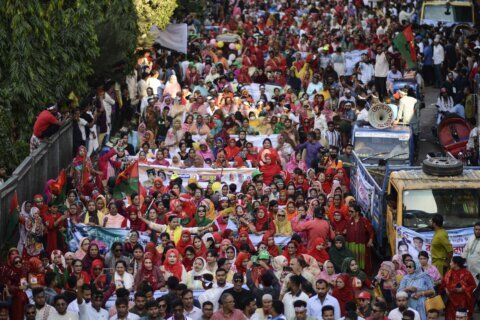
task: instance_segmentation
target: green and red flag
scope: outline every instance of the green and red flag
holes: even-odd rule
[[[13,196],[11,200],[9,214],[7,218],[8,220],[5,239],[9,245],[7,248],[12,245],[16,245],[13,242],[15,238],[15,234],[18,230],[19,216],[19,207],[17,191],[15,191]]]
[[[139,185],[139,177],[138,160],[129,165],[128,167],[117,176],[113,190],[113,195],[115,199],[123,199],[123,195],[129,196],[133,193],[139,193],[140,186]]]
[[[64,202],[66,198],[67,178],[66,170],[62,169],[59,174],[54,184],[49,185],[50,190],[53,196],[51,201],[50,204],[63,205]]]
[[[394,38],[393,42],[395,46],[399,51],[402,57],[406,61],[408,68],[412,68],[416,66],[416,55],[413,32],[410,24],[400,33]]]

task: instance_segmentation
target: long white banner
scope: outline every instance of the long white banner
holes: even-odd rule
[[[251,175],[257,169],[253,168],[226,168],[222,169],[204,168],[189,168],[183,169],[176,167],[170,167],[146,164],[139,164],[139,180],[146,189],[151,187],[155,178],[160,177],[163,181],[163,185],[168,185],[173,174],[177,174],[182,178],[183,186],[186,187],[190,178],[196,178],[201,188],[206,188],[209,183],[217,181],[229,184],[235,183],[238,191],[245,180],[251,179]]]
[[[433,236],[433,231],[419,233],[407,228],[401,226],[397,226],[396,244],[397,248],[397,253],[402,254],[410,253],[412,257],[417,258],[419,252],[423,250],[430,253],[431,249],[431,244]],[[454,250],[454,255],[461,255],[469,237],[473,234],[473,227],[468,228],[448,230],[448,236]]]

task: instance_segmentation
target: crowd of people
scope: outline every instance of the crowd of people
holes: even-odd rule
[[[192,14],[185,18],[190,34],[187,56],[156,47],[142,53],[133,74],[122,83],[108,82],[97,90],[94,98],[77,106],[61,119],[56,103],[49,104],[37,119],[31,141],[32,151],[71,117],[74,125],[74,158],[70,167],[56,180],[49,180],[43,192],[21,203],[18,246],[10,250],[0,273],[1,292],[0,319],[172,319],[176,320],[227,319],[317,319],[432,320],[440,318],[462,320],[473,319],[480,268],[480,222],[460,256],[455,256],[440,214],[431,218],[435,234],[429,251],[420,251],[418,256],[396,254],[390,260],[380,261],[375,248],[376,233],[350,190],[351,138],[352,125],[367,123],[369,106],[382,102],[399,106],[397,121],[413,127],[414,136],[419,137],[419,106],[425,86],[434,85],[440,90],[439,111],[455,112],[475,124],[474,94],[479,84],[480,39],[442,27],[418,27],[415,9],[421,2],[381,1],[238,1],[213,1],[202,21]],[[113,196],[119,178],[133,163],[182,169],[254,168],[253,173],[240,184],[214,181],[203,187],[193,175],[189,178],[163,170],[153,177],[151,185],[140,185],[137,191],[120,197]],[[129,229],[128,236],[106,247],[93,233],[73,245],[67,230],[81,224],[95,227]],[[411,69],[391,41],[411,23],[415,31],[416,67]],[[420,90],[393,91],[394,79],[411,79]],[[346,55],[361,49],[360,59],[349,69]],[[478,140],[472,132],[471,149],[478,151]],[[252,235],[262,240],[253,244]]]

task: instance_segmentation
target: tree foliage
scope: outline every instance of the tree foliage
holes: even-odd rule
[[[152,26],[155,25],[161,30],[165,29],[170,22],[170,20],[177,6],[176,0],[134,0],[137,12],[138,18],[138,26],[141,37],[146,37],[148,34]]]
[[[37,1],[3,0],[0,5],[0,136],[3,145],[9,146],[0,149],[0,164],[12,169],[26,156],[24,145],[29,140],[35,119],[47,102],[63,100],[72,91],[79,95],[85,95],[90,89],[90,84],[99,78],[101,83],[106,77],[113,77],[114,72],[126,72],[128,68],[116,68],[122,60],[128,65],[127,60],[133,57],[137,33],[135,8],[130,0],[61,0]]]

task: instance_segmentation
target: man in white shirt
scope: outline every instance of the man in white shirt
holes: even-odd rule
[[[388,62],[385,48],[380,45],[377,48],[377,53],[375,63],[374,73],[375,77],[375,87],[381,101],[387,96],[386,81],[387,75],[389,71],[389,64]]]
[[[476,222],[474,226],[474,233],[468,240],[466,245],[461,256],[467,260],[467,268],[472,274],[478,286],[480,274],[480,222]]]
[[[225,290],[233,287],[233,285],[226,282],[226,271],[221,268],[217,269],[215,274],[216,282],[213,287],[207,290],[201,295],[199,297],[199,301],[202,306],[205,301],[211,301],[214,306],[214,311],[217,311],[219,307],[219,299],[223,292]]]
[[[137,315],[132,313],[129,313],[129,303],[128,298],[122,298],[124,297],[120,298],[117,298],[115,304],[117,312],[118,313],[109,319],[112,320],[138,320],[141,318]]]
[[[103,294],[100,292],[94,292],[92,295],[92,299],[90,303],[87,303],[84,298],[86,289],[83,284],[84,282],[82,278],[77,281],[77,297],[76,301],[78,306],[79,312],[79,316],[80,320],[91,320],[89,319],[108,320],[109,316],[108,311],[102,308],[103,302]]]
[[[323,279],[319,279],[316,283],[316,290],[317,294],[309,299],[307,306],[307,314],[311,317],[317,320],[322,320],[322,308],[325,306],[332,306],[334,310],[334,319],[339,319],[341,316],[340,307],[337,299],[332,296],[328,293],[328,283]]]
[[[161,93],[159,89],[162,85],[161,81],[158,79],[159,75],[159,71],[157,70],[153,70],[155,71],[151,71],[150,76],[147,80],[146,83],[147,88],[152,88],[154,94],[159,96]]]
[[[358,79],[365,85],[369,83],[372,79],[374,75],[375,71],[373,65],[368,61],[368,57],[367,54],[362,54],[360,63],[359,64],[359,68],[360,74],[358,74]]]
[[[282,300],[284,307],[284,314],[287,319],[295,319],[295,311],[293,306],[294,302],[300,300],[308,303],[309,298],[307,294],[303,292],[300,287],[301,281],[301,276],[296,275],[292,275],[289,279],[289,290],[284,296]]]
[[[194,301],[193,292],[191,289],[187,289],[182,292],[182,300],[184,308],[184,316],[191,318],[193,320],[201,320],[202,318],[202,310],[194,305]]]
[[[50,314],[48,318],[48,320],[79,320],[78,314],[70,311],[67,311],[68,304],[67,303],[66,297],[63,295],[57,295],[54,300],[54,306],[55,310],[53,310]]]
[[[414,320],[420,320],[420,316],[418,312],[417,311],[413,309],[408,307],[408,294],[404,291],[399,291],[396,295],[396,300],[397,308],[391,310],[389,314],[388,315],[388,319],[391,320],[402,320],[402,315],[404,311],[409,310],[414,311],[412,312],[416,315],[415,316]]]
[[[33,288],[32,290],[32,294],[34,303],[36,310],[36,320],[43,320],[48,318],[50,314],[54,311],[53,307],[46,303],[46,295],[44,289],[44,288],[39,287],[37,288]]]
[[[315,94],[316,93],[321,93],[323,90],[323,83],[319,81],[319,76],[318,74],[314,74],[312,78],[312,80],[309,84],[306,91],[309,96],[311,96]]]
[[[440,88],[444,79],[442,75],[442,71],[443,63],[445,58],[445,54],[443,46],[440,44],[440,40],[437,36],[434,40],[433,53],[433,63],[435,75],[435,88]]]

